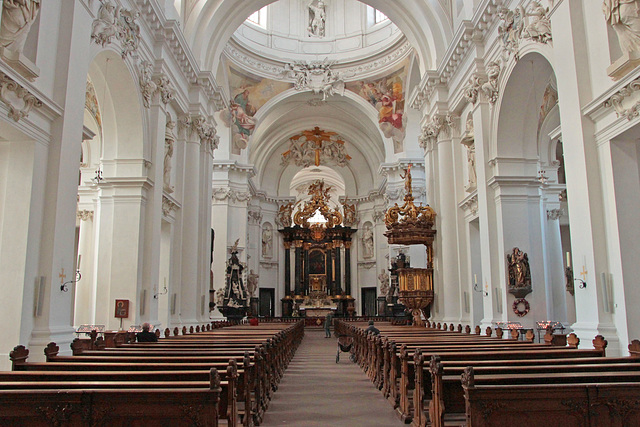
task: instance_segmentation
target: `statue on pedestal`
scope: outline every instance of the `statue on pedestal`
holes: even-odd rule
[[[246,315],[248,307],[248,292],[243,282],[242,275],[244,268],[237,255],[239,238],[231,249],[231,258],[227,261],[226,276],[226,284],[224,293],[223,304],[218,307],[221,313],[226,317],[230,319],[240,320]]]

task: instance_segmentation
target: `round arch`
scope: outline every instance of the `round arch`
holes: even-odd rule
[[[439,60],[444,54],[449,42],[454,35],[445,11],[437,0],[398,0],[391,2],[384,0],[363,0],[362,2],[380,10],[400,29],[418,52],[420,66],[423,71],[436,68]],[[227,41],[244,20],[254,12],[274,1],[270,0],[199,0],[192,8],[185,24],[185,34],[202,68],[215,71],[215,66]]]

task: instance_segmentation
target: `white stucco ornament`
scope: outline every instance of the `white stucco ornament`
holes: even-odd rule
[[[281,75],[287,78],[291,78],[295,80],[295,90],[300,91],[311,91],[317,95],[322,94],[324,102],[329,96],[337,95],[344,95],[345,87],[345,77],[343,73],[332,70],[332,67],[337,61],[325,59],[321,61],[295,61],[285,65]]]
[[[17,122],[21,119],[27,117],[31,110],[43,106],[42,102],[26,89],[17,83],[5,74],[0,72],[0,101],[6,104],[9,110],[8,114],[10,118]]]

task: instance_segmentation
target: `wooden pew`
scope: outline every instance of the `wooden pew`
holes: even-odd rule
[[[640,376],[637,372],[627,373],[603,373],[596,375],[581,373],[567,373],[543,376],[493,375],[475,375],[473,367],[468,367],[461,378],[466,404],[466,422],[468,427],[498,426],[509,425],[516,422],[522,425],[581,427],[591,427],[640,426]]]
[[[0,389],[0,419],[3,425],[28,426],[32,427],[49,426],[68,426],[72,427],[105,425],[114,426],[148,426],[152,427],[170,425],[179,427],[197,425],[208,427],[218,427],[218,409],[223,388],[217,370],[211,368],[209,387],[194,389],[188,388],[174,389],[151,388],[131,389],[97,389],[75,390],[65,388],[46,390],[14,390]]]

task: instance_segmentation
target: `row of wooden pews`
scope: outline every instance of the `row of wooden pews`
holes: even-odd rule
[[[530,330],[523,338],[518,331],[511,331],[507,340],[501,329],[487,328],[485,336],[477,326],[473,335],[470,327],[430,324],[425,329],[380,323],[375,326],[382,332],[379,336],[365,335],[365,324],[336,321],[336,333],[353,337],[356,360],[397,411],[402,420],[415,426],[506,426],[515,424],[537,426],[640,426],[640,341],[635,340],[629,347],[631,357],[605,358],[606,340],[599,335],[592,341],[594,349],[578,349],[579,341],[575,334],[566,336],[547,333],[544,343],[535,344]]]
[[[74,356],[60,355],[58,346],[51,342],[45,350],[46,362],[28,362],[28,350],[18,345],[11,354],[12,372],[0,372],[0,425],[58,426],[178,426],[259,425],[279,382],[304,335],[304,325],[301,321],[294,323],[270,323],[257,326],[242,325],[222,327],[203,327],[197,332],[163,337],[156,343],[123,342],[114,347],[107,347],[94,336],[84,343],[73,342]]]

